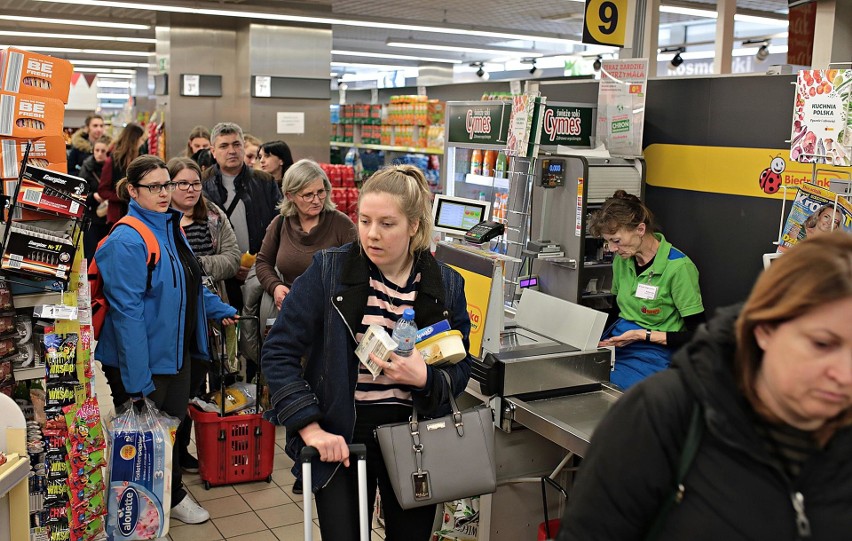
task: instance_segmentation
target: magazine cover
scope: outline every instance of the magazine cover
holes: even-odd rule
[[[519,94],[512,97],[512,109],[509,124],[509,131],[507,139],[507,151],[510,155],[523,156],[526,151],[526,146],[524,142],[528,139],[529,128],[532,120],[532,108],[534,97],[530,94]]]
[[[800,186],[783,229],[782,238],[777,251],[782,253],[806,238],[828,232],[840,228],[847,232],[852,232],[852,205],[845,197],[839,197],[835,208],[835,193],[827,189],[819,187],[813,184],[805,183]]]
[[[840,166],[852,166],[852,70],[828,69],[830,70],[804,70],[799,72],[797,78],[791,141],[791,157],[792,161],[824,163]]]

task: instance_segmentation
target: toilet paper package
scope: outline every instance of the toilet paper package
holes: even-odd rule
[[[172,448],[178,421],[158,411],[148,399],[134,407],[129,403],[125,410],[113,419],[110,426],[110,458],[109,463],[110,479],[108,493],[107,534],[109,539],[127,541],[153,539],[166,536],[168,532],[171,497]]]

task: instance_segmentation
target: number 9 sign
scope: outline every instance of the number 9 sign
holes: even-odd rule
[[[624,47],[627,12],[627,0],[586,0],[583,35],[583,43]]]

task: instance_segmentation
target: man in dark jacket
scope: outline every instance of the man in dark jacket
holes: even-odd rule
[[[91,114],[85,118],[85,126],[74,133],[71,138],[71,147],[68,152],[67,159],[67,170],[68,174],[79,176],[82,165],[86,158],[92,155],[94,144],[103,136],[105,131],[103,117],[97,114]]]
[[[244,161],[245,148],[242,129],[236,123],[224,122],[214,126],[211,135],[212,149],[216,164],[204,171],[203,194],[210,200],[225,210],[236,235],[241,252],[257,253],[260,249],[267,226],[277,214],[276,208],[282,197],[279,187],[269,174],[245,166]],[[242,296],[240,288],[250,268],[242,265],[236,277],[225,281],[229,300],[237,308],[242,309]]]

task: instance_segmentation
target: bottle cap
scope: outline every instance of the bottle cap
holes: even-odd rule
[[[409,320],[413,320],[415,315],[414,309],[410,308],[406,308],[403,312],[403,319]]]

